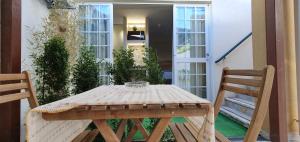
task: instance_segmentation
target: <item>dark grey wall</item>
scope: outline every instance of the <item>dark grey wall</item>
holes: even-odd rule
[[[172,45],[173,33],[172,35],[173,29],[173,10],[172,6],[169,6],[157,11],[148,16],[149,22],[149,46],[156,49],[157,50],[160,64],[164,70],[172,70]]]

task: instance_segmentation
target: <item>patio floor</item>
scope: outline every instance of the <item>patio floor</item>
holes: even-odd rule
[[[247,128],[237,123],[232,120],[221,114],[220,113],[216,121],[216,129],[220,132],[224,134],[224,136],[228,137],[229,138],[242,138],[246,134]],[[173,117],[172,122],[180,123],[184,123],[185,121],[185,119],[183,118],[174,118]],[[143,139],[143,137],[141,133],[139,132],[134,136],[134,140],[138,140]],[[143,123],[145,127],[146,126],[150,124],[147,123],[149,122],[146,118]]]

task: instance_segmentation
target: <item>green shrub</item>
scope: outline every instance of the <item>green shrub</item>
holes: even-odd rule
[[[75,94],[78,94],[92,89],[98,86],[99,86],[99,65],[96,60],[95,54],[92,53],[88,48],[89,47],[84,47],[80,49],[79,57],[76,61],[76,64],[74,65],[73,72],[72,85],[73,83],[74,88],[72,92]]]
[[[158,59],[156,50],[153,48],[146,48],[145,57],[143,59],[147,73],[146,80],[147,81],[151,84],[162,84],[164,83],[163,74],[162,70],[159,64],[158,63]]]
[[[132,70],[134,70],[135,64],[134,66],[133,50],[124,48],[119,48],[121,49],[116,49],[113,51],[114,61],[112,65],[110,65],[109,70],[108,72],[112,75],[113,79],[113,83],[116,85],[122,85],[126,82],[130,82],[132,79],[134,74]]]
[[[36,80],[36,85],[38,97],[40,104],[44,104],[59,100],[69,96],[69,61],[68,63],[69,58],[69,54],[65,46],[65,41],[61,37],[55,36],[46,42],[44,45],[43,53],[37,54],[32,54],[33,60],[33,66],[35,70]]]

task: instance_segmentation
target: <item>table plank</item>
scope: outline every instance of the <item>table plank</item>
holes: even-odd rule
[[[128,119],[133,118],[131,119],[138,118],[154,118],[175,117],[179,117],[200,116],[204,116],[208,111],[207,109],[191,108],[186,108],[166,109],[168,108],[162,109],[147,109],[143,108],[145,109],[135,110],[126,109],[122,110],[113,110],[93,111],[95,110],[81,111],[71,110],[59,113],[42,113],[42,115],[43,119],[48,120],[81,120],[92,119],[90,120],[99,119]]]

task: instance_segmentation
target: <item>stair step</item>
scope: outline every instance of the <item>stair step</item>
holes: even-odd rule
[[[225,98],[225,100],[230,101],[232,102],[240,105],[254,110],[255,109],[255,105],[254,102],[248,101],[243,99],[237,98],[233,98],[227,97],[229,98]]]
[[[230,108],[226,106],[222,106],[221,108],[221,112],[222,114],[235,120],[241,124],[246,127],[248,127],[250,123],[251,117],[247,116],[248,115],[243,114],[240,112],[236,110]]]

